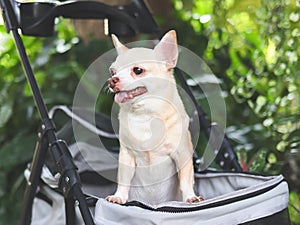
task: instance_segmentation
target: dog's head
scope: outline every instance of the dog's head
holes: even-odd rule
[[[111,76],[108,80],[109,89],[115,93],[115,102],[120,104],[133,101],[147,95],[156,95],[162,92],[170,82],[174,85],[175,82],[173,77],[172,70],[176,65],[178,56],[178,48],[176,36],[176,32],[172,30],[165,34],[161,41],[156,45],[154,49],[142,48],[133,48],[129,49],[121,43],[115,35],[112,35],[113,43],[117,51],[118,55],[115,62],[111,65],[110,70]]]

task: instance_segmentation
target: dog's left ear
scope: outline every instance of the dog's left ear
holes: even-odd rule
[[[117,51],[118,55],[119,55],[128,50],[128,48],[119,41],[116,35],[113,34],[111,35],[113,43]]]
[[[178,55],[178,48],[176,34],[175,30],[171,30],[163,36],[163,37],[160,41],[155,47],[154,50],[156,57],[159,61],[163,61],[165,62],[168,69],[171,69],[175,67],[177,63]]]

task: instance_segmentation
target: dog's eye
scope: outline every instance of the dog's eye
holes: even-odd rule
[[[139,67],[134,67],[133,70],[134,74],[137,75],[141,75],[144,71],[144,69]]]
[[[109,71],[112,76],[116,74],[116,70],[112,68],[110,68]]]

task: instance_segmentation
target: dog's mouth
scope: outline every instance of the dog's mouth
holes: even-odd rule
[[[142,86],[131,90],[125,91],[120,91],[115,94],[115,99],[114,97],[115,102],[120,103],[124,103],[130,100],[147,92],[147,91],[146,87]]]

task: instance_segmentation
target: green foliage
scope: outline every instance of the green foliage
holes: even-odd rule
[[[34,108],[31,91],[27,85],[25,77],[13,42],[11,36],[5,33],[4,26],[0,26],[1,31],[0,36],[1,41],[0,78],[0,130],[0,168],[1,172],[0,193],[0,224],[15,224],[18,220],[20,212],[13,209],[20,208],[24,185],[24,179],[22,173],[26,165],[32,157],[36,138],[35,137],[38,121],[36,110]],[[42,41],[34,38],[24,38],[24,42],[31,60],[39,59],[42,48]],[[45,73],[37,70],[36,77],[40,85],[45,84]],[[35,69],[39,67],[38,63],[34,62]],[[49,57],[48,54],[44,56]]]
[[[293,1],[282,1],[250,0],[246,1],[228,0],[200,0],[186,1],[174,0],[174,5],[180,18],[190,24],[196,34],[205,36],[208,41],[203,52],[203,57],[217,75],[224,80],[224,88],[231,94],[227,99],[229,107],[229,121],[234,127],[235,132],[230,132],[235,142],[235,146],[249,163],[263,151],[267,155],[268,163],[261,161],[264,165],[259,167],[259,172],[280,173],[283,165],[287,163],[286,158],[288,154],[299,154],[300,139],[297,134],[300,126],[300,93],[298,88],[300,84],[299,41],[300,32],[298,27],[300,12]],[[252,133],[258,133],[253,139],[244,137]],[[259,130],[255,129],[257,124],[264,125]],[[234,106],[233,100],[236,102]]]
[[[300,188],[299,176],[300,160],[300,95],[299,88],[300,84],[299,41],[300,31],[299,27],[300,17],[300,9],[294,1],[287,1],[249,0],[245,1],[231,0],[193,0],[187,1],[173,0],[178,17],[185,22],[185,26],[191,26],[194,32],[186,35],[200,36],[208,42],[198,42],[198,45],[203,45],[203,49],[198,52],[210,66],[216,75],[223,80],[223,87],[227,92],[228,119],[229,125],[226,131],[239,155],[240,163],[245,171],[272,173],[283,173],[290,184],[290,189],[299,192]],[[292,210],[291,217],[295,223],[299,223],[299,210]],[[299,206],[297,193],[291,193],[292,204]]]
[[[293,222],[295,224],[300,224],[300,195],[295,192],[291,192],[289,198],[290,205],[289,206],[289,210],[291,217],[291,222]]]
[[[0,144],[0,216],[0,224],[18,224],[20,214],[20,210],[25,183],[23,173],[27,163],[31,161],[32,156],[37,138],[36,134],[41,122],[33,101],[31,90],[28,85],[11,35],[5,33],[4,25],[0,25],[0,38],[1,42],[0,49]],[[96,54],[100,54],[101,47],[106,45],[99,43],[100,48],[93,51],[81,59],[80,52],[75,52],[72,46],[76,45],[80,49],[84,49],[89,47],[81,43],[75,33],[73,28],[68,21],[62,21],[56,26],[57,32],[57,36],[53,38],[43,38],[23,37],[24,44],[30,59],[37,80],[48,108],[58,104],[63,104],[72,105],[73,95],[80,77],[81,77],[88,62],[93,60]]]

